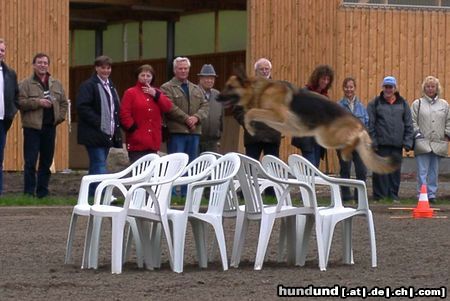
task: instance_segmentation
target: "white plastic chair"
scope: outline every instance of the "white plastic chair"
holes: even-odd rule
[[[354,263],[353,258],[351,232],[352,232],[352,220],[354,216],[362,215],[367,217],[371,252],[371,257],[372,267],[376,267],[377,263],[376,250],[376,243],[374,226],[372,213],[368,204],[367,191],[365,183],[359,180],[336,178],[325,175],[306,159],[299,155],[293,154],[288,157],[288,163],[293,173],[299,181],[307,182],[310,186],[315,187],[316,184],[322,184],[329,185],[331,193],[332,202],[330,207],[320,209],[315,217],[316,221],[316,227],[319,226],[322,231],[321,235],[323,242],[324,266],[320,269],[325,270],[328,261],[334,229],[337,223],[342,221],[343,231],[343,256],[344,263],[350,264]],[[342,204],[340,190],[340,186],[347,186],[351,188],[356,188],[358,192],[358,208],[346,207]],[[305,227],[303,246],[299,252],[300,261],[304,264],[304,260],[306,256],[307,244],[311,232],[309,227]]]
[[[174,181],[174,186],[181,185],[186,185],[190,183],[202,180],[208,175],[206,171],[216,160],[215,155],[211,154],[202,154],[201,155],[189,163],[185,168],[182,176],[178,178]],[[152,267],[160,267],[161,263],[160,256],[160,246],[161,228],[159,223],[155,225],[156,228],[152,232]],[[196,191],[200,198],[202,191]],[[170,213],[174,214],[175,210]],[[187,212],[185,217],[187,220]]]
[[[91,239],[92,236],[99,236],[99,233],[92,233],[100,230],[93,225],[99,220],[99,224],[104,216],[112,219],[111,269],[112,273],[121,273],[122,269],[122,259],[123,239],[125,222],[128,214],[132,217],[135,217],[138,229],[142,234],[140,235],[145,251],[144,257],[148,257],[148,249],[146,246],[150,238],[146,235],[142,235],[145,231],[142,229],[141,218],[151,219],[154,217],[163,223],[163,227],[169,246],[169,251],[171,258],[173,257],[172,244],[172,240],[166,219],[160,217],[164,217],[167,206],[170,200],[171,192],[174,180],[182,174],[188,162],[188,156],[183,153],[177,153],[154,159],[151,163],[152,174],[147,181],[143,183],[135,184],[127,191],[124,185],[115,180],[108,180],[101,183],[97,189],[95,195],[95,203],[90,209],[89,223],[86,236],[82,268],[92,268],[96,269],[98,264],[97,256],[90,256],[93,254],[98,254],[98,241],[96,242]],[[102,204],[101,202],[103,190],[112,187],[120,189],[125,196],[124,206],[120,207]],[[141,207],[135,206],[130,206],[135,193],[142,193],[142,187],[148,195],[147,203]],[[147,259],[146,264],[150,263]]]
[[[228,269],[228,263],[225,238],[224,233],[222,220],[223,218],[224,206],[230,190],[230,186],[233,185],[233,179],[239,170],[240,166],[240,160],[238,155],[234,153],[230,153],[221,157],[211,166],[208,178],[202,181],[193,183],[188,186],[188,193],[186,201],[185,210],[188,209],[189,213],[188,217],[192,225],[196,242],[199,263],[201,267],[207,267],[207,256],[205,224],[207,223],[211,224],[214,230],[216,241],[219,247],[223,267],[224,271]],[[201,199],[201,194],[196,192],[202,192],[205,187],[210,187],[208,202],[208,206],[206,212],[200,212]]]
[[[261,163],[268,174],[272,176],[280,179],[289,180],[295,179],[295,176],[291,172],[290,167],[283,161],[279,158],[272,155],[266,155],[262,158]],[[287,233],[287,227],[292,227],[296,226],[298,228],[303,229],[305,223],[306,215],[297,215],[295,225],[291,225],[289,219],[282,219],[280,227],[280,235],[278,247],[278,262],[282,262],[285,247],[289,245],[288,240]],[[287,249],[287,260],[288,264],[292,264],[296,263],[295,259],[296,254],[295,250],[301,246],[295,246],[295,248]],[[291,194],[286,194],[285,201],[287,205],[292,205]],[[275,195],[279,200],[284,192],[277,189],[275,189]],[[286,189],[288,185],[282,185]],[[298,236],[300,232],[302,231],[297,231]],[[296,239],[297,243],[300,239]]]
[[[287,180],[273,177],[265,171],[260,162],[244,155],[240,154],[241,163],[241,167],[238,173],[238,177],[245,202],[245,206],[239,206],[237,213],[236,229],[234,239],[231,263],[232,267],[238,267],[245,239],[249,220],[260,220],[260,227],[257,250],[254,269],[259,271],[262,267],[267,247],[274,223],[276,218],[280,218],[289,217],[295,221],[295,217],[300,214],[314,215],[316,206],[306,207],[296,207],[286,203],[286,197],[290,192],[290,188],[294,186],[301,187],[307,191],[309,199],[315,202],[315,195],[311,187],[306,183],[291,179]],[[273,186],[275,190],[282,191],[282,195],[277,200],[277,204],[273,205],[265,204],[262,195],[262,188]],[[287,227],[288,242],[295,240],[296,231],[294,227]],[[317,244],[321,244],[320,239]],[[321,250],[321,245],[318,250]]]
[[[89,175],[83,176],[81,181],[77,204],[74,206],[69,227],[66,249],[65,262],[67,264],[71,262],[72,246],[76,228],[77,221],[79,216],[89,216],[91,204],[89,202],[89,186],[94,183],[98,183],[105,180],[116,179],[125,185],[130,185],[144,180],[148,175],[149,170],[148,169],[151,161],[159,157],[157,154],[148,154],[138,160],[122,171],[110,174]],[[112,190],[107,190],[104,200],[107,200],[105,204],[110,204],[112,194]]]

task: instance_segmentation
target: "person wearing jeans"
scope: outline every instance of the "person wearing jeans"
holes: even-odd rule
[[[119,98],[117,92],[109,78],[111,72],[112,60],[106,56],[100,56],[95,59],[94,66],[95,72],[90,78],[81,84],[78,93],[76,100],[76,104],[78,116],[78,143],[85,146],[89,157],[89,174],[102,174],[107,173],[107,157],[111,147],[121,148],[122,146],[119,119]],[[88,195],[93,196],[98,183],[90,186]]]
[[[50,60],[48,55],[43,53],[37,53],[34,57],[32,61],[34,71],[32,75],[20,83],[19,90],[19,105],[22,121],[24,140],[23,148],[24,160],[24,193],[31,196],[36,196],[40,198],[46,197],[49,193],[48,187],[51,173],[50,168],[52,164],[55,148],[56,126],[65,120],[68,104],[61,82],[52,77],[48,71],[49,70]],[[36,175],[36,164],[39,157],[39,163],[38,170]]]
[[[202,121],[208,117],[209,105],[201,88],[197,85],[189,81],[188,77],[191,64],[188,58],[184,57],[177,57],[173,62],[173,67],[174,77],[169,81],[163,84],[161,87],[162,92],[169,97],[173,104],[171,109],[166,115],[167,126],[170,133],[167,145],[168,153],[182,152],[189,155],[189,162],[197,158],[199,149],[200,136],[202,133]],[[181,196],[185,196],[187,188],[184,186],[181,191]]]
[[[433,76],[427,76],[422,83],[422,97],[415,100],[411,106],[412,120],[415,134],[414,154],[416,159],[417,169],[417,194],[420,194],[422,184],[427,184],[428,200],[435,203],[438,186],[439,163],[441,158],[447,157],[448,147],[448,142],[450,135],[450,114],[449,105],[446,100],[440,98],[441,92],[441,86],[439,80]]]
[[[342,87],[345,96],[337,103],[360,120],[363,125],[368,128],[369,119],[367,111],[365,107],[355,93],[356,87],[356,80],[350,76],[344,79]],[[353,162],[355,170],[356,179],[366,182],[367,169],[358,153],[355,151],[352,152],[352,159],[348,161],[343,160],[341,156],[341,152],[337,151],[340,167],[340,178],[350,178],[351,167]],[[355,187],[353,197],[349,187],[344,186],[341,188],[343,201],[348,201],[352,199],[358,201],[358,196],[357,190]]]

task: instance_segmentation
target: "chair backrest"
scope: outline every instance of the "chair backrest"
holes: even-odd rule
[[[140,176],[141,175],[146,176],[144,175],[151,162],[152,161],[160,156],[154,153],[152,153],[144,156],[138,159],[138,160],[131,164],[130,168],[131,170],[130,172],[132,177]]]
[[[281,179],[286,180],[294,178],[294,175],[292,175],[291,170],[287,164],[277,157],[270,155],[265,155],[262,159],[262,165],[267,173],[277,178]],[[275,191],[276,197],[280,200],[287,185],[280,185],[283,187],[283,191],[279,189],[281,187],[275,187]],[[287,206],[292,204],[291,198],[289,193],[284,199]]]
[[[262,166],[259,161],[249,157],[242,154],[238,154],[241,161],[241,165],[237,177],[239,181],[241,191],[244,197],[245,203],[245,211],[250,214],[257,214],[261,213],[263,206],[262,192],[260,188],[260,180],[264,174]]]
[[[77,205],[88,205],[88,198],[89,186],[93,183],[100,182],[106,180],[112,180],[117,179],[123,184],[133,184],[148,179],[152,169],[149,169],[150,163],[155,159],[160,157],[156,154],[152,153],[153,154],[148,154],[140,158],[129,166],[123,170],[119,172],[109,174],[91,175],[87,175],[83,177],[80,186],[80,188]],[[107,189],[103,198],[103,203],[108,204],[111,199],[112,194],[112,190]]]
[[[201,174],[204,171],[208,168],[216,161],[216,157],[214,155],[210,154],[203,154],[202,152],[202,154],[191,162],[186,166],[184,171],[183,176],[193,176]]]
[[[171,198],[173,182],[183,174],[188,163],[189,158],[187,154],[183,153],[172,153],[156,159],[152,163],[153,167],[153,172],[148,181],[149,182],[156,185],[151,186],[154,193],[158,201],[160,210],[159,214],[165,214],[170,203],[170,198]],[[153,199],[149,197],[146,205],[147,209],[152,210],[154,209]],[[164,184],[157,184],[162,183]]]
[[[206,184],[209,182],[215,182],[215,184],[210,187],[208,209],[207,213],[218,214],[222,214],[227,196],[229,192],[230,185],[238,172],[240,167],[240,157],[235,153],[228,153],[217,160],[208,170],[209,174],[208,179],[202,182]],[[192,204],[192,211],[197,212],[200,206],[201,200],[200,198],[194,198]]]
[[[223,156],[224,155],[215,152],[209,151],[204,151],[206,152],[202,152],[200,155],[200,156],[203,155],[207,155],[205,154],[216,156],[214,157],[219,158]]]
[[[339,185],[333,183],[333,178],[328,176],[323,173],[310,162],[305,158],[297,154],[291,154],[288,159],[288,164],[291,169],[293,173],[299,181],[303,181],[307,183],[315,190],[315,184],[323,184],[328,185],[331,191],[331,206],[342,206],[342,203],[340,195],[340,190]],[[302,194],[303,197],[303,191]]]

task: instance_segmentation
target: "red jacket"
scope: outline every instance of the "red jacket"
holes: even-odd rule
[[[154,99],[151,95],[143,93],[142,88],[143,84],[137,82],[135,86],[126,90],[123,96],[120,107],[120,122],[126,133],[126,143],[128,151],[159,151],[162,139],[161,134],[162,114],[168,112],[172,107],[172,101],[158,89]]]

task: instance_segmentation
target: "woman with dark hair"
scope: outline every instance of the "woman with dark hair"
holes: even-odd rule
[[[328,65],[318,65],[314,70],[310,76],[307,84],[304,89],[312,91],[328,97],[328,91],[333,83],[334,77],[334,72],[332,68]],[[314,137],[296,137],[292,139],[291,144],[301,150],[302,156],[312,163],[318,168],[320,164],[320,159],[324,157],[325,153],[325,149],[319,145],[316,141]]]
[[[111,73],[112,59],[103,55],[96,58],[94,64],[95,72],[90,78],[81,84],[78,93],[76,100],[76,104],[78,120],[78,143],[85,146],[89,157],[89,174],[103,174],[107,173],[107,158],[111,147],[122,148],[121,135],[119,125],[119,99],[117,91],[109,78]],[[95,187],[90,187],[90,194],[92,195]]]
[[[161,91],[153,86],[155,79],[155,73],[153,67],[147,64],[139,67],[136,72],[137,83],[134,86],[126,90],[121,101],[120,116],[120,122],[126,133],[126,145],[130,162],[134,162],[143,156],[149,153],[155,153],[159,151],[162,139],[161,131],[162,123],[162,114],[168,112],[172,107],[172,103],[168,97],[164,95]]]

